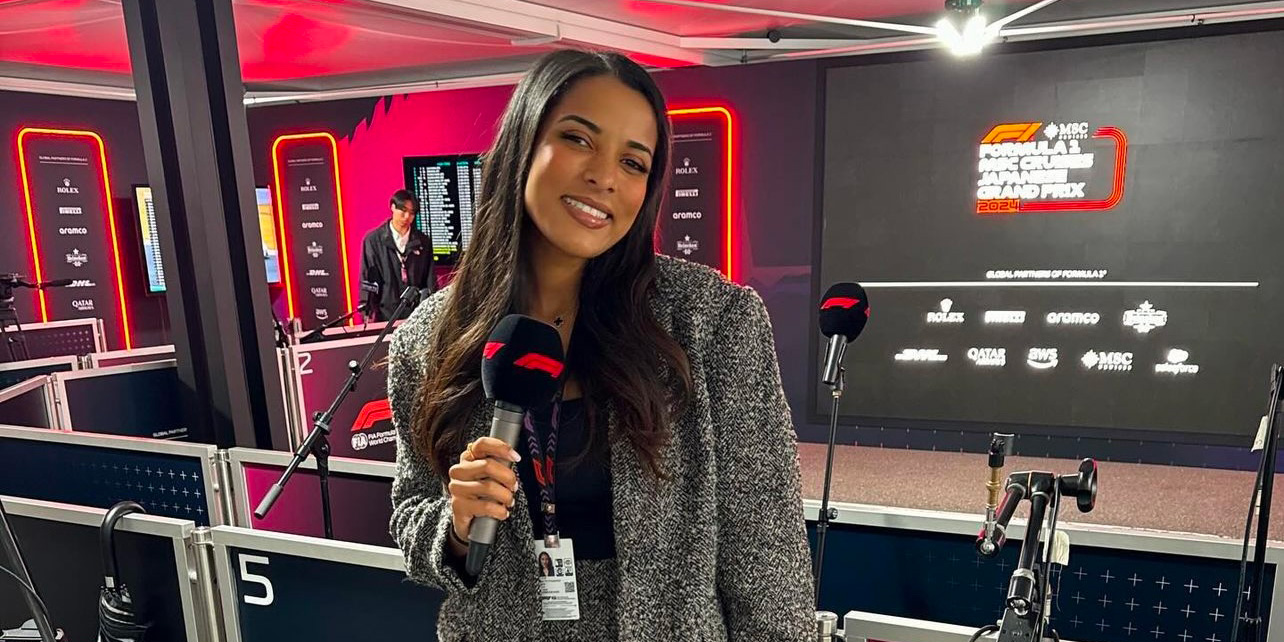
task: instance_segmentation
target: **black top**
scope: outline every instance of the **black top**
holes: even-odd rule
[[[598,458],[583,458],[569,469],[564,463],[581,453],[588,440],[586,416],[583,399],[561,401],[558,442],[554,468],[556,517],[560,538],[572,538],[576,558],[583,560],[613,559],[616,555],[613,521],[612,490],[609,456]],[[522,432],[517,449],[522,458],[517,467],[520,480],[526,496],[535,538],[542,539],[544,535],[544,520],[540,509],[541,501],[540,486],[535,476],[526,433]],[[552,409],[551,405],[532,412],[533,424],[539,437],[540,449],[546,449]]]
[[[368,317],[375,321],[389,321],[399,302],[401,295],[407,286],[425,289],[433,287],[432,269],[433,258],[431,241],[428,236],[412,225],[404,255],[398,251],[388,219],[364,236],[362,247],[361,284],[361,301],[369,312]],[[402,279],[401,269],[404,258],[408,280]],[[413,308],[408,306],[402,314],[402,319],[408,317]]]

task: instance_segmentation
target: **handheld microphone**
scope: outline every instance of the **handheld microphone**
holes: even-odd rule
[[[378,295],[381,293],[381,283],[364,280],[360,280],[360,290],[369,294]]]
[[[37,288],[43,289],[53,287],[64,287],[69,286],[73,283],[73,279],[58,279],[56,280],[48,281],[38,284]]]
[[[847,282],[833,284],[826,292],[820,303],[819,320],[822,334],[829,338],[822,380],[826,385],[835,386],[839,383],[841,367],[847,344],[856,339],[864,329],[870,315],[869,303],[865,291],[859,284]]]
[[[485,344],[482,363],[482,382],[486,397],[494,401],[495,406],[490,435],[514,448],[520,435],[526,409],[543,405],[552,400],[558,390],[564,368],[564,357],[561,338],[556,328],[527,316],[511,314],[502,319],[492,331]],[[469,529],[469,548],[464,568],[473,577],[480,575],[490,546],[494,543],[498,521],[491,517],[479,516],[473,519]]]

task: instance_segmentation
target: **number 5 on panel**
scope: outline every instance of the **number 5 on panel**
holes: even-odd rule
[[[267,577],[249,572],[248,564],[261,564],[265,566],[269,565],[269,558],[262,556],[239,554],[240,581],[261,585],[264,590],[263,596],[253,596],[245,592],[244,601],[248,605],[269,606],[274,603],[274,591],[271,582]]]

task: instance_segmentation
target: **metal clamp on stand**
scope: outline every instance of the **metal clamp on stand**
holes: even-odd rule
[[[1075,498],[1079,511],[1086,513],[1094,509],[1097,489],[1097,466],[1093,459],[1083,459],[1077,473],[1059,476],[1050,472],[1037,471],[1017,472],[1007,477],[1003,502],[993,509],[995,489],[987,483],[990,500],[987,506],[987,518],[975,544],[979,555],[989,558],[998,554],[1006,541],[1006,529],[1019,504],[1027,498],[1030,502],[1030,514],[1017,566],[1011,577],[1003,617],[998,623],[981,628],[971,637],[972,642],[997,631],[999,642],[1032,642],[1045,639],[1060,640],[1055,631],[1047,627],[1052,606],[1048,580],[1053,566],[1061,564],[1053,556],[1060,503],[1063,495]],[[994,434],[990,450],[991,479],[997,479],[994,469],[997,461],[1000,470],[1005,455],[1011,453],[1012,435]]]
[[[334,540],[329,487],[329,471],[328,460],[330,453],[329,435],[333,418],[349,394],[354,391],[363,373],[373,359],[376,352],[395,325],[389,322],[383,328],[360,362],[352,361],[348,364],[350,372],[348,379],[326,411],[317,414],[314,418],[313,429],[296,450],[293,458],[279,480],[273,485],[255,510],[253,515],[258,519],[263,519],[276,503],[289,480],[310,454],[315,457],[320,484],[323,522],[325,538]],[[417,305],[421,296],[421,290],[408,286],[401,297],[393,318],[398,318],[407,306]]]

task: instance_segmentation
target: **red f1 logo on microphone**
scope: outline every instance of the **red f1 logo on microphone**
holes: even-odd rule
[[[555,379],[559,377],[562,372],[564,367],[563,363],[545,355],[534,353],[529,353],[517,359],[514,363],[514,365],[530,370],[542,371],[548,374]]]
[[[849,309],[860,303],[860,299],[845,297],[834,297],[825,301],[821,307],[822,310],[836,307],[845,309]]]
[[[484,347],[484,359],[491,359],[505,344],[501,342],[487,342]]]

